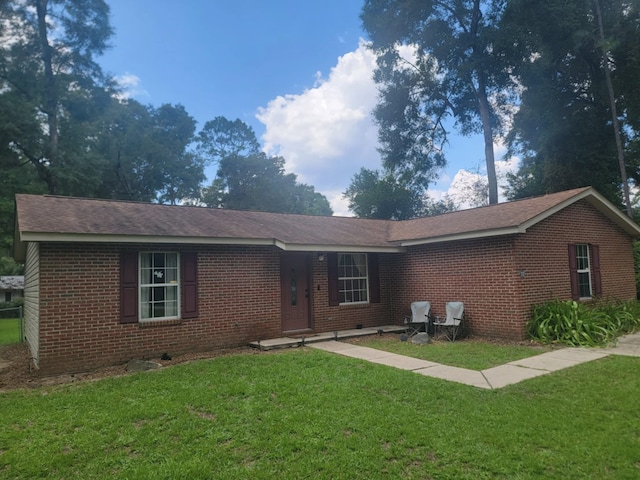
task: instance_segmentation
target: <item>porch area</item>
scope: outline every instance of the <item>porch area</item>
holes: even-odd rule
[[[401,333],[405,331],[405,327],[397,325],[385,325],[381,326],[346,330],[314,334],[309,334],[301,333],[298,335],[293,335],[286,337],[264,340],[257,340],[249,343],[250,346],[264,351],[269,350],[294,347],[303,346],[307,344],[327,341],[332,340],[339,340],[371,335],[376,335],[380,333]]]

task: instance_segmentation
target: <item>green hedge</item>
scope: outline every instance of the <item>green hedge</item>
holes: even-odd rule
[[[558,343],[573,346],[604,346],[615,340],[618,336],[640,329],[640,306],[637,301],[622,302],[618,301],[606,301],[602,300],[587,304],[574,301],[568,301],[554,300],[532,307],[532,317],[527,327],[527,331],[530,337],[544,343]]]

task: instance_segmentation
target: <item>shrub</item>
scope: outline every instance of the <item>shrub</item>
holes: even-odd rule
[[[573,301],[554,300],[532,307],[532,317],[527,327],[529,336],[544,343],[559,343],[574,346],[603,346],[616,339],[619,335],[640,329],[640,308],[637,302],[604,301],[600,300],[591,304],[586,304]]]

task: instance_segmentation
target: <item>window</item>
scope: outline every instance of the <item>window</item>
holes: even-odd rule
[[[170,252],[141,252],[127,250],[120,252],[120,324],[134,324],[140,321],[159,319],[194,319],[199,317],[198,298],[198,254],[192,251]]]
[[[381,297],[379,263],[379,253],[357,253],[353,254],[330,252],[327,255],[328,293],[328,300],[329,306],[349,305],[355,303],[364,303],[375,304],[381,302]],[[356,296],[360,296],[359,301],[354,301]],[[364,291],[365,298],[361,297]]]
[[[349,254],[338,254],[338,298],[340,304],[349,303],[368,303],[369,297],[367,255],[363,253]]]
[[[576,247],[576,257],[577,267],[576,265],[578,280],[578,290],[580,298],[591,298],[592,296],[591,274],[590,270],[589,251],[589,246],[585,244],[578,244]]]
[[[140,256],[140,320],[159,319],[171,319],[179,317],[179,262],[178,253],[154,252],[142,252]]]
[[[6,291],[4,297],[5,295],[5,302],[11,302],[12,300],[12,293],[8,291]]]
[[[569,254],[571,289],[571,295],[574,300],[589,299],[593,297],[602,295],[602,285],[600,269],[600,261],[599,246],[592,244],[569,244]]]

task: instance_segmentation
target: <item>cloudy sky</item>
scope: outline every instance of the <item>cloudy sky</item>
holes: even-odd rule
[[[321,2],[288,0],[107,0],[112,12],[112,24],[115,30],[112,47],[100,60],[104,69],[118,78],[136,100],[156,106],[165,103],[182,104],[201,126],[208,120],[221,115],[233,120],[239,118],[254,128],[266,152],[285,157],[287,170],[298,175],[299,181],[312,185],[329,199],[336,214],[349,214],[342,194],[360,167],[380,168],[376,130],[371,117],[377,94],[372,75],[375,59],[367,48],[359,17],[362,0],[325,0]],[[465,138],[453,136],[447,151],[448,167],[440,173],[440,181],[429,189],[433,197],[438,198],[447,193],[464,204],[464,190],[485,167],[481,137]],[[498,163],[499,173],[515,168],[515,161]],[[216,169],[207,172],[211,180]]]

